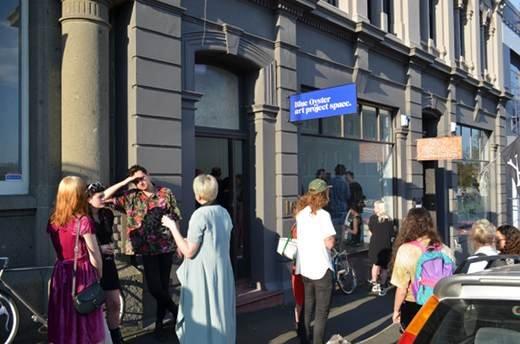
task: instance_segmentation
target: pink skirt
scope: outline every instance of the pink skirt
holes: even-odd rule
[[[72,291],[73,261],[56,261],[52,275],[48,309],[48,339],[49,343],[58,344],[97,344],[103,342],[105,338],[105,329],[103,313],[101,308],[91,313],[84,315],[77,312],[73,306]],[[76,283],[76,290],[79,292],[91,284],[96,281],[97,277],[95,269],[86,258],[78,261]]]

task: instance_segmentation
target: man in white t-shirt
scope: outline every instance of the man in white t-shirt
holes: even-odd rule
[[[326,182],[320,179],[314,179],[309,185],[307,193],[298,200],[296,216],[298,243],[298,254],[296,262],[296,273],[301,274],[304,285],[305,295],[304,307],[305,311],[305,326],[307,339],[313,343],[323,343],[324,339],[326,322],[329,311],[333,288],[333,268],[331,260],[330,251],[333,247],[336,233],[329,213],[323,209],[329,201],[329,187]],[[311,337],[311,315],[315,313],[314,326],[314,333]]]

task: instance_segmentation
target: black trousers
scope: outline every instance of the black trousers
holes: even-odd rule
[[[327,269],[327,271],[321,279],[317,280],[313,280],[302,276],[304,287],[305,298],[304,301],[304,316],[305,330],[307,338],[310,343],[317,344],[325,343],[325,329],[331,303],[333,288],[333,277],[331,269]],[[314,331],[311,332],[311,323],[313,312],[314,314]],[[311,333],[313,333],[312,338]]]
[[[157,302],[156,317],[156,322],[161,324],[168,309],[173,315],[174,322],[176,320],[178,308],[171,298],[169,293],[170,275],[173,258],[173,253],[162,253],[164,254],[152,255],[142,255],[143,261],[144,273],[148,289]]]
[[[401,325],[404,331],[406,328],[413,319],[414,317],[418,312],[422,306],[414,302],[404,301],[401,306],[400,310],[401,314]]]

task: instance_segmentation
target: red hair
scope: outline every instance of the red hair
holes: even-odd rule
[[[88,211],[88,204],[86,190],[86,183],[82,178],[75,176],[67,176],[62,179],[58,187],[55,203],[55,207],[50,218],[50,223],[59,227],[66,225],[75,216],[87,215]]]

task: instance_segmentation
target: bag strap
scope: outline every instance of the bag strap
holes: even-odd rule
[[[409,242],[409,243],[421,249],[422,252],[426,252],[426,247],[425,247],[417,240],[416,240]]]
[[[76,275],[77,265],[79,246],[79,240],[80,232],[81,218],[83,217],[81,217],[77,219],[77,229],[75,238],[74,255],[73,271],[72,290],[72,296],[75,297],[76,293]]]
[[[291,242],[292,238],[292,229],[289,234],[289,237],[286,241],[284,246],[282,250],[282,254],[284,253],[287,246],[290,240]]]

